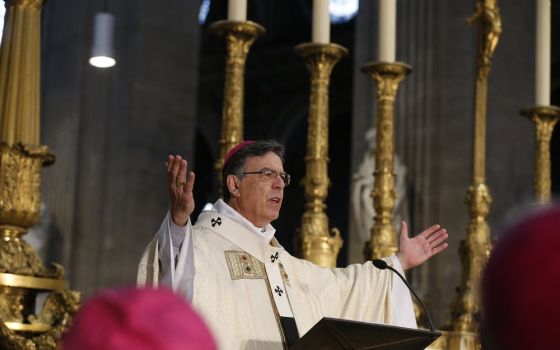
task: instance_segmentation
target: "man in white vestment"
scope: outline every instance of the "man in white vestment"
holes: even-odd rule
[[[155,237],[146,250],[140,263],[138,281],[140,285],[168,285],[177,293],[184,295],[205,320],[213,333],[220,349],[285,349],[306,333],[323,317],[330,317],[389,324],[406,327],[416,327],[410,294],[405,285],[388,270],[378,270],[369,262],[336,269],[322,268],[310,262],[293,257],[274,238],[275,230],[271,224],[279,215],[285,186],[290,183],[290,176],[283,171],[284,147],[275,141],[245,141],[235,147],[226,155],[222,172],[223,198],[215,202],[212,209],[202,212],[193,226],[190,216],[195,207],[193,196],[195,173],[187,171],[187,162],[179,156],[169,156],[166,163],[171,207]],[[418,265],[447,247],[447,232],[436,224],[410,239],[404,222],[401,228],[399,253],[383,259],[400,272]]]

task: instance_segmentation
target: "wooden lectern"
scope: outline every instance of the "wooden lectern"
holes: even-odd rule
[[[379,324],[331,318],[323,318],[310,330],[289,349],[292,350],[364,350],[368,349],[387,350],[416,350],[425,349],[442,334],[438,332],[420,329],[413,329]]]

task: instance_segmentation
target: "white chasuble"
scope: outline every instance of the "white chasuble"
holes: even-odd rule
[[[415,327],[412,305],[409,292],[400,292],[398,301],[392,300],[395,296],[393,289],[393,275],[387,270],[378,270],[369,262],[362,265],[352,265],[346,268],[329,269],[320,267],[310,262],[293,257],[274,239],[267,245],[245,226],[216,211],[205,211],[200,216],[189,237],[185,237],[188,247],[182,247],[177,257],[166,263],[158,253],[158,244],[169,244],[155,239],[146,250],[140,264],[138,279],[139,285],[169,284],[178,293],[192,300],[192,304],[204,319],[211,330],[220,349],[283,349],[285,345],[279,316],[294,317],[299,335],[302,336],[323,317],[330,317]],[[175,266],[171,280],[166,283],[160,275],[166,264]],[[392,266],[395,258],[386,258],[388,264]],[[395,309],[407,315],[402,316],[394,315]],[[406,319],[408,323],[404,323],[399,320]]]

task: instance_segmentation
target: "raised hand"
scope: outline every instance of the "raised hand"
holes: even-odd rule
[[[401,224],[401,231],[399,241],[399,251],[397,252],[397,256],[404,270],[417,266],[421,264],[434,255],[442,251],[448,247],[448,244],[444,242],[448,236],[447,231],[438,225],[434,225],[412,238],[409,237],[408,230],[406,223],[403,221]]]
[[[195,175],[192,171],[187,173],[187,161],[183,159],[180,155],[169,155],[165,164],[168,174],[168,187],[171,204],[171,213],[174,223],[179,226],[183,226],[186,225],[191,214],[194,211],[195,205],[193,194],[193,188],[195,179]]]

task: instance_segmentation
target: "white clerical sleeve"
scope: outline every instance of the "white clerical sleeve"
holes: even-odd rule
[[[192,300],[193,292],[194,266],[194,255],[192,239],[192,226],[190,218],[186,226],[181,227],[175,224],[171,218],[170,212],[168,212],[161,225],[159,230],[156,235],[159,242],[160,278],[161,283],[171,287],[175,292],[179,289],[185,293],[188,300]]]
[[[407,287],[396,274],[393,277],[393,287],[391,292],[392,306],[393,309],[391,313],[392,317],[391,324],[398,326],[412,328],[417,328],[417,325],[410,293]],[[399,260],[396,255],[392,255],[391,258],[394,267],[401,275],[405,276],[405,275]]]
[[[371,262],[351,265],[345,268],[328,269],[319,267],[309,262],[294,258],[288,267],[287,272],[294,287],[295,297],[299,302],[292,306],[296,320],[303,320],[302,334],[307,331],[306,324],[311,326],[322,317],[331,317],[378,323],[383,323],[407,327],[416,327],[410,293],[394,273],[389,270],[380,270],[374,267]],[[388,257],[383,259],[389,264],[402,271],[401,264],[392,257]]]

